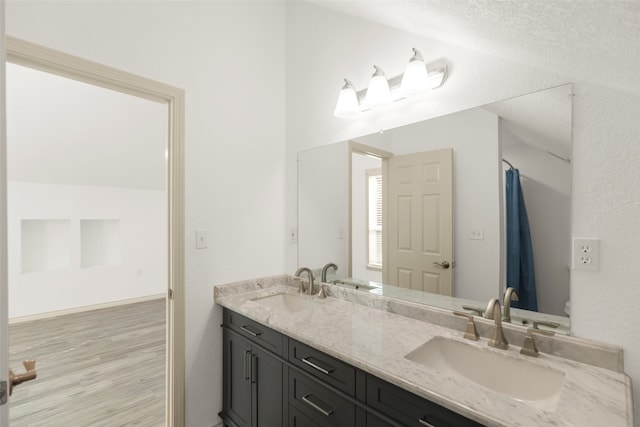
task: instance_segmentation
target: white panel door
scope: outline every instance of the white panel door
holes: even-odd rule
[[[387,251],[383,264],[383,282],[397,286],[445,295],[453,296],[453,238],[452,149],[439,150],[398,156],[385,160],[385,165],[383,170],[385,190],[384,232],[386,232]]]

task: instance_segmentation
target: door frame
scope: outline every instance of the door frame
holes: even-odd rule
[[[166,408],[165,417],[167,427],[183,427],[185,423],[185,335],[184,248],[184,158],[185,91],[181,89],[29,42],[8,36],[5,43],[6,55],[5,61],[135,96],[167,104],[168,111],[167,175],[166,179],[168,222],[168,282],[166,304],[167,323],[166,328]],[[6,286],[1,286],[0,295],[6,295]],[[1,183],[3,187],[2,192],[6,195],[6,181]],[[2,259],[2,267],[6,266],[6,260]]]

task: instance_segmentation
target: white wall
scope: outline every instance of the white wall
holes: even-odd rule
[[[552,156],[539,148],[523,143],[505,127],[501,126],[502,155],[520,171],[521,183],[531,231],[536,282],[538,309],[542,312],[565,316],[564,308],[566,303],[570,298],[569,292],[570,288],[571,242],[571,164]],[[504,165],[505,170],[510,167]]]
[[[199,427],[214,425],[222,406],[221,331],[221,309],[213,304],[212,284],[282,273],[286,232],[283,214],[284,199],[285,121],[285,8],[282,2],[263,1],[169,2],[58,1],[34,2],[21,0],[6,2],[7,34],[186,89],[186,322],[187,426]],[[209,249],[195,251],[194,229],[208,229]]]
[[[321,268],[329,262],[335,263],[344,275],[347,270],[349,259],[349,249],[348,238],[349,228],[348,205],[348,169],[349,163],[347,142],[325,146],[314,150],[301,152],[298,157],[298,177],[300,185],[298,210],[301,220],[298,225],[299,265],[314,269]]]
[[[566,74],[540,69],[424,38],[328,11],[306,4],[294,3],[288,5],[287,53],[287,222],[295,224],[295,170],[292,160],[300,149],[343,140],[409,123],[571,82],[574,86],[573,117],[572,236],[601,237],[601,267],[599,273],[573,272],[571,278],[572,330],[576,335],[622,345],[625,349],[625,368],[633,381],[636,406],[640,405],[640,329],[632,326],[640,320],[637,304],[640,299],[640,278],[637,261],[640,257],[640,185],[640,151],[638,147],[640,100],[637,86],[626,91],[613,89],[602,82],[585,81],[580,70]],[[428,102],[412,104],[382,116],[373,111],[351,119],[337,119],[332,114],[343,77],[351,78],[358,88],[363,88],[370,74],[371,64],[380,64],[388,75],[399,74],[407,60],[410,48],[419,47],[427,61],[444,57],[450,66],[450,77],[443,88],[435,91]],[[293,268],[293,258],[288,250],[287,267]]]
[[[165,293],[167,284],[167,264],[166,193],[162,191],[129,189],[104,187],[74,186],[12,182],[8,184],[9,264],[9,318],[32,315]],[[40,268],[35,271],[23,272],[23,257],[29,257],[22,252],[23,236],[21,224],[22,219],[55,219],[67,222],[65,235],[58,236],[67,242],[65,254],[66,266],[49,270]],[[81,221],[87,219],[119,220],[118,234],[110,242],[116,246],[110,259],[103,259],[111,265],[82,267],[83,254],[86,263],[87,248],[82,246]],[[58,254],[62,253],[65,246],[56,244]]]

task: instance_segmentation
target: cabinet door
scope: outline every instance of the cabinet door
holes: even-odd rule
[[[225,353],[223,359],[224,366],[223,373],[224,393],[223,402],[224,412],[240,427],[251,427],[252,404],[251,361],[251,343],[246,339],[235,333],[225,329],[223,333],[223,348]]]
[[[254,345],[252,351],[251,369],[252,369],[251,377],[253,393],[253,427],[265,427],[284,426],[283,417],[283,363],[273,356],[268,352]]]

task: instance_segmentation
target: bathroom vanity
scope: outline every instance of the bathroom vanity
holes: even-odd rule
[[[474,427],[482,425],[425,399],[415,395],[316,349],[277,332],[231,310],[225,309],[223,326],[224,376],[224,407],[220,415],[228,426],[371,426],[375,427],[405,425]]]
[[[549,425],[578,426],[633,426],[630,380],[621,370],[622,351],[619,347],[568,337],[537,337],[541,352],[538,358],[520,355],[525,329],[509,325],[504,330],[510,345],[506,351],[488,347],[486,337],[491,331],[493,321],[475,320],[481,335],[479,342],[462,338],[467,321],[444,310],[395,301],[325,284],[328,296],[324,299],[298,293],[289,275],[217,286],[213,289],[215,301],[223,307],[223,347],[224,379],[223,406],[220,416],[228,426],[532,426]]]

